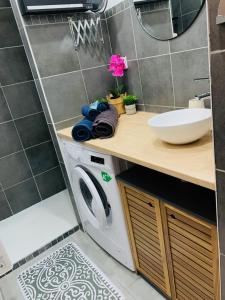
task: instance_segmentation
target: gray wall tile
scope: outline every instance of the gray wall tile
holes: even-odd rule
[[[83,115],[82,115],[75,117],[71,119],[60,122],[55,124],[56,129],[57,131],[62,129],[74,126],[74,124],[75,124],[81,120],[83,119]]]
[[[26,181],[4,191],[9,202],[11,208],[14,214],[15,214],[41,201],[36,185],[33,179],[30,179]]]
[[[55,149],[59,162],[64,162],[63,159],[61,151],[59,145],[58,140],[55,129],[54,128],[52,124],[48,124],[49,129],[51,136]],[[76,122],[72,123],[75,124],[75,123]],[[66,126],[63,127],[66,128]]]
[[[203,93],[208,92],[210,88],[207,80],[198,81],[194,81],[194,78],[206,77],[209,76],[208,55],[208,49],[201,49],[180,53],[172,54],[172,58],[173,76],[176,104],[177,107],[188,107],[188,100],[194,98],[194,96]]]
[[[145,106],[145,111],[149,112],[158,113],[164,113],[170,111],[171,111],[171,107],[162,106],[146,105]]]
[[[217,171],[216,175],[217,193],[217,211],[219,238],[219,252],[224,255],[220,255],[220,265],[221,295],[221,299],[225,299],[225,223],[225,216],[224,212],[225,208],[225,157],[225,143],[224,132],[225,128],[224,115],[225,111],[224,100],[224,95],[225,91],[224,82],[225,77],[224,73],[225,61],[225,57],[224,53],[220,51],[225,49],[225,33],[224,24],[216,25],[215,21],[218,13],[218,6],[220,2],[219,0],[208,1],[209,29],[209,48],[211,52],[210,59],[211,81],[212,102],[213,120],[214,145],[216,166],[218,168],[224,170],[224,172]]]
[[[138,112],[139,111],[145,111],[145,105],[143,104],[137,104],[136,108]]]
[[[225,119],[225,104],[224,106],[225,101],[224,97],[225,93],[225,75],[224,71],[225,67],[225,52],[211,55],[211,72],[212,82],[211,86],[212,92],[212,105],[213,109],[214,129],[214,139],[215,151],[216,167],[220,169],[225,170]]]
[[[29,161],[33,174],[36,175],[46,171],[57,166],[58,165],[58,161],[54,147],[52,142],[50,141],[37,146],[32,147],[26,150],[27,157]]]
[[[0,48],[15,46],[23,44],[22,43],[13,14],[11,7],[6,9],[1,9],[0,12],[0,29],[1,27],[0,34]]]
[[[41,143],[47,141],[51,139],[46,120],[43,113],[38,113],[38,114],[30,116],[15,120],[15,123],[19,134],[23,144],[24,149],[25,148],[40,144]]]
[[[6,123],[0,124],[0,157],[2,157],[13,153],[18,151],[22,149],[22,146],[15,127],[13,122],[11,121]]]
[[[54,77],[42,79],[42,81],[49,106],[55,123],[68,119],[72,118],[80,114],[81,108],[83,104],[87,103],[87,99],[84,86],[82,75],[80,71],[79,72],[75,72],[62,75]]]
[[[5,196],[3,192],[1,190],[0,195],[0,208],[1,206],[0,213],[0,221],[1,221],[11,216],[12,215],[9,205]]]
[[[0,49],[0,82],[2,85],[6,85],[27,81],[32,79],[32,75],[30,69],[25,52],[23,47],[21,46],[22,47],[18,47],[10,48]]]
[[[224,254],[225,254],[225,213],[224,215],[225,207],[225,172],[223,172],[217,171],[216,175],[217,185],[217,211],[219,223],[218,222],[219,236],[220,252]]]
[[[127,56],[128,59],[132,59],[136,58],[136,56],[134,44],[134,39],[131,19],[130,10],[128,9],[108,19],[108,25],[110,37],[112,48],[113,53],[117,53],[123,56]]]
[[[42,109],[39,97],[33,80],[32,82],[28,82],[15,85],[8,86],[3,88],[4,93],[11,111],[12,115],[14,118],[18,118],[23,117],[27,115],[36,113],[42,111]]]
[[[125,71],[124,81],[124,85],[128,94],[132,94],[137,96],[138,98],[138,103],[141,104],[143,103],[143,98],[141,85],[139,69],[138,62],[137,60],[133,61],[129,61],[128,64],[128,69],[129,70]]]
[[[33,59],[33,52],[31,51],[29,41],[27,37],[27,33],[21,29],[23,25],[21,24],[20,23],[18,15],[18,12],[13,9],[14,15],[18,17],[16,19],[19,25],[20,33],[24,48],[26,49],[26,53],[27,57],[32,73],[34,79],[37,79],[38,77],[38,71],[36,67],[35,63]]]
[[[168,54],[169,52],[169,42],[167,41],[160,41],[153,38],[147,33],[144,31],[142,27],[137,18],[135,10],[133,8],[131,9],[134,28],[134,32],[137,50],[137,57],[140,58],[150,57],[152,56],[164,54]]]
[[[36,177],[36,181],[38,185],[39,190],[41,194],[42,199],[45,199],[65,189],[66,189],[65,181],[64,180],[61,169],[62,168],[58,167],[54,169],[37,176]]]
[[[0,7],[10,7],[11,5],[10,6],[10,1],[8,0],[0,0]]]
[[[187,31],[183,34],[177,38],[170,41],[170,46],[171,52],[183,51],[191,49],[203,47],[207,47],[208,43],[207,26],[207,24],[206,7],[204,7],[195,21]]]
[[[23,152],[19,152],[19,153],[14,154],[1,159],[0,160],[0,182],[1,182],[4,189],[16,184],[22,181],[32,177],[32,175],[26,158]]]
[[[60,74],[73,71],[79,69],[79,64],[77,54],[74,48],[68,24],[61,24],[53,24],[38,26],[31,26],[27,27],[28,33],[40,73],[41,77],[45,77],[53,75]]]
[[[172,106],[174,100],[173,96],[172,81],[170,61],[169,55],[162,56],[140,60],[140,69],[142,85],[144,102],[146,104],[157,105]]]
[[[115,80],[111,74],[108,70],[106,66],[105,67],[101,67],[93,69],[83,71],[84,79],[87,90],[88,96],[90,102],[95,100],[98,98],[106,97],[110,88],[114,87],[115,83]]]
[[[1,111],[0,116],[0,123],[3,122],[10,120],[11,120],[11,115],[7,104],[1,88],[0,89],[0,113]]]
[[[224,26],[222,25],[217,25],[215,21],[218,13],[218,6],[220,2],[220,0],[211,0],[207,2],[209,7],[208,9],[209,13],[209,31],[210,43],[210,47],[211,51],[213,51],[225,49],[225,33]]]

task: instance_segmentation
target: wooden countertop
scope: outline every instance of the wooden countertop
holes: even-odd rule
[[[187,181],[213,190],[215,189],[215,175],[212,138],[211,135],[206,136],[194,143],[186,145],[171,145],[163,142],[158,139],[147,124],[147,120],[155,115],[155,114],[144,112],[138,112],[137,114],[129,116],[124,114],[120,117],[118,126],[114,137],[107,139],[97,139],[88,141],[83,144],[98,151],[118,157],[149,168]],[[72,140],[71,133],[71,127],[58,131],[58,136],[65,139]]]

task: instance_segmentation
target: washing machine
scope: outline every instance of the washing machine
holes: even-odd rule
[[[76,203],[83,227],[84,231],[88,233],[101,247],[122,264],[131,270],[135,270],[125,220],[121,199],[115,176],[125,167],[120,160],[112,156],[96,152],[86,147],[83,144],[62,140],[64,156],[66,162],[68,171]]]

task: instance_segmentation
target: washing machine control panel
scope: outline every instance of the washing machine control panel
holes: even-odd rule
[[[104,158],[92,155],[89,157],[91,158],[91,162],[98,163],[96,164],[104,165],[105,163],[105,162]]]

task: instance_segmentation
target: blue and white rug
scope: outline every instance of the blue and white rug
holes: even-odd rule
[[[123,300],[124,298],[119,291],[106,277],[86,256],[74,243],[68,243],[54,252],[38,263],[24,271],[18,276],[18,281],[23,293],[25,299],[28,300],[105,300]]]

